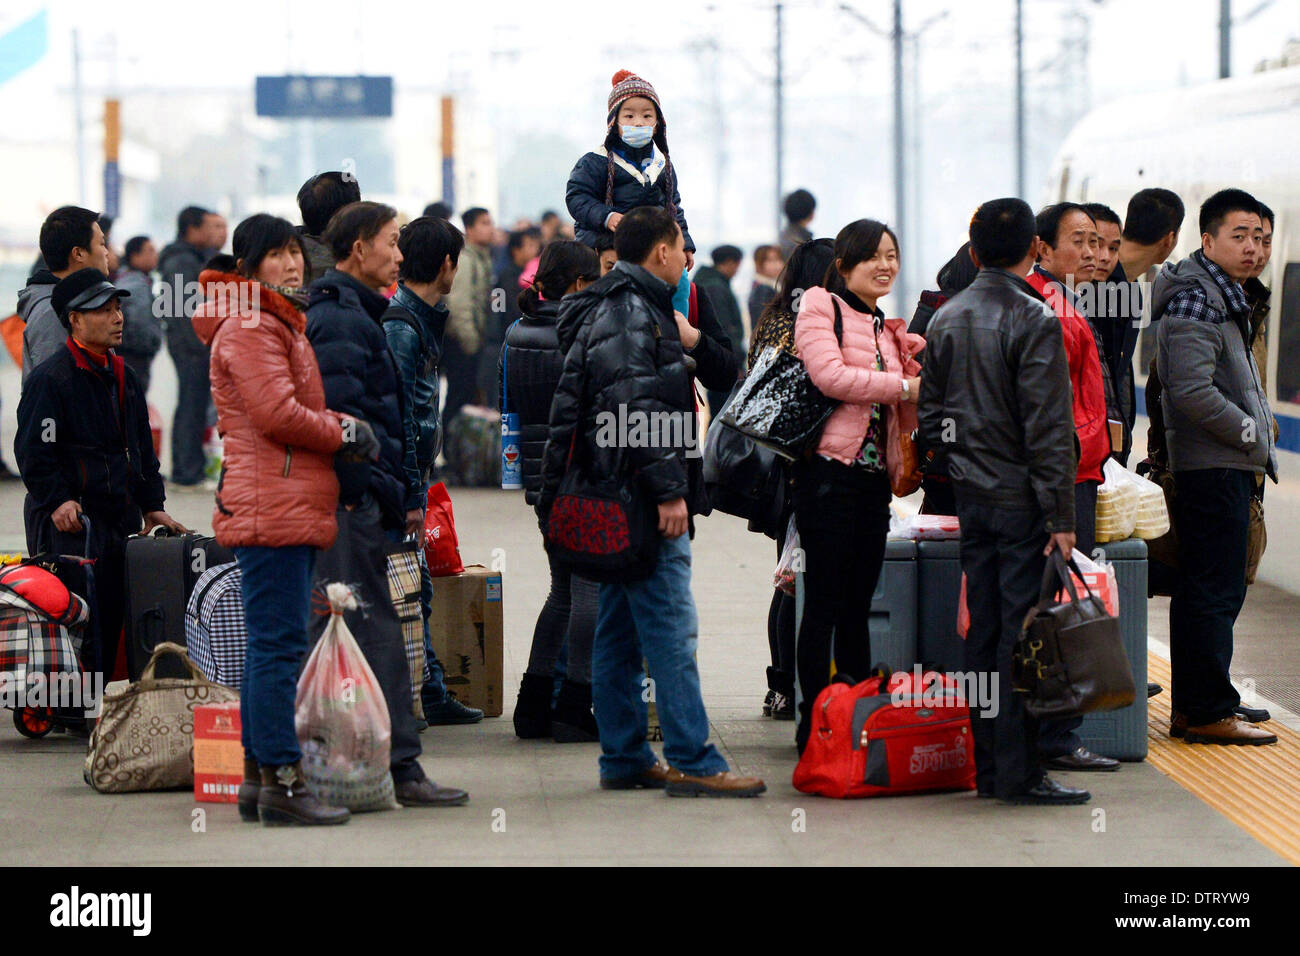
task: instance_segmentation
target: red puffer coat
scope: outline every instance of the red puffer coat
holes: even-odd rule
[[[252,546],[279,547],[309,545],[323,550],[333,545],[338,531],[335,516],[339,492],[332,457],[342,444],[341,417],[325,408],[324,391],[314,352],[305,335],[305,317],[286,297],[239,275],[206,270],[199,276],[207,299],[193,317],[195,333],[211,350],[211,386],[224,442],[225,463],[212,523],[218,542],[227,547]]]
[[[1079,457],[1075,484],[1087,481],[1103,481],[1102,465],[1111,451],[1103,377],[1096,341],[1087,318],[1075,309],[1061,285],[1036,267],[1025,280],[1040,293],[1061,320],[1071,380],[1074,422],[1079,444]]]

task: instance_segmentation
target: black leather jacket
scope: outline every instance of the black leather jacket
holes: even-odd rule
[[[551,405],[549,436],[543,458],[539,516],[547,512],[564,474],[572,446],[574,456],[590,463],[591,474],[616,476],[622,487],[636,479],[652,500],[661,503],[683,496],[691,514],[707,514],[711,510],[703,486],[693,384],[672,311],[672,288],[639,266],[621,261],[607,276],[562,301],[557,328],[559,343],[566,355],[563,371]],[[676,422],[668,441],[623,441],[624,420],[632,436],[636,413],[650,422]]]
[[[941,306],[929,322],[919,403],[920,435],[923,444],[943,459],[958,498],[1021,510],[1035,500],[1045,516],[1047,532],[1068,532],[1075,528],[1074,484],[1077,464],[1069,372],[1060,322],[1039,294],[1022,278],[1002,269],[983,269],[971,285]]]

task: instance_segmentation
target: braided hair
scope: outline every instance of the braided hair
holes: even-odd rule
[[[656,103],[657,123],[653,141],[665,158],[664,180],[665,192],[665,209],[676,220],[678,210],[672,198],[677,192],[676,174],[669,152],[666,137],[666,126],[662,112]],[[607,175],[605,197],[605,205],[613,208],[614,173],[615,169],[614,152],[621,139],[617,121],[617,113],[622,104],[620,102],[610,114],[607,134],[604,143],[607,155]]]

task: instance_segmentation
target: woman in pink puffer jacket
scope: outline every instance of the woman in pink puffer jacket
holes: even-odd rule
[[[827,274],[826,288],[812,288],[802,295],[795,327],[795,344],[813,382],[822,393],[840,402],[826,423],[815,451],[793,465],[795,517],[805,558],[804,611],[797,638],[797,669],[803,708],[796,739],[801,754],[808,737],[812,703],[829,681],[832,633],[836,671],[864,680],[872,666],[868,628],[871,599],[882,567],[890,514],[891,477],[903,471],[899,435],[916,429],[920,366],[914,357],[924,346],[923,337],[907,333],[903,319],[885,319],[876,302],[889,292],[900,268],[895,234],[880,222],[862,219],[843,227],[835,241],[835,260]],[[837,308],[842,319],[842,341],[836,339],[834,325]]]

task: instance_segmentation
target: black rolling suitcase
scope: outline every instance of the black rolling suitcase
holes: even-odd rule
[[[158,644],[168,641],[185,647],[185,612],[189,597],[200,575],[210,567],[235,560],[232,551],[219,545],[213,537],[191,533],[178,535],[159,527],[152,536],[131,536],[126,541],[126,572],[125,633],[127,663],[131,681],[137,680]],[[159,660],[155,677],[188,677],[178,658],[172,655]]]

